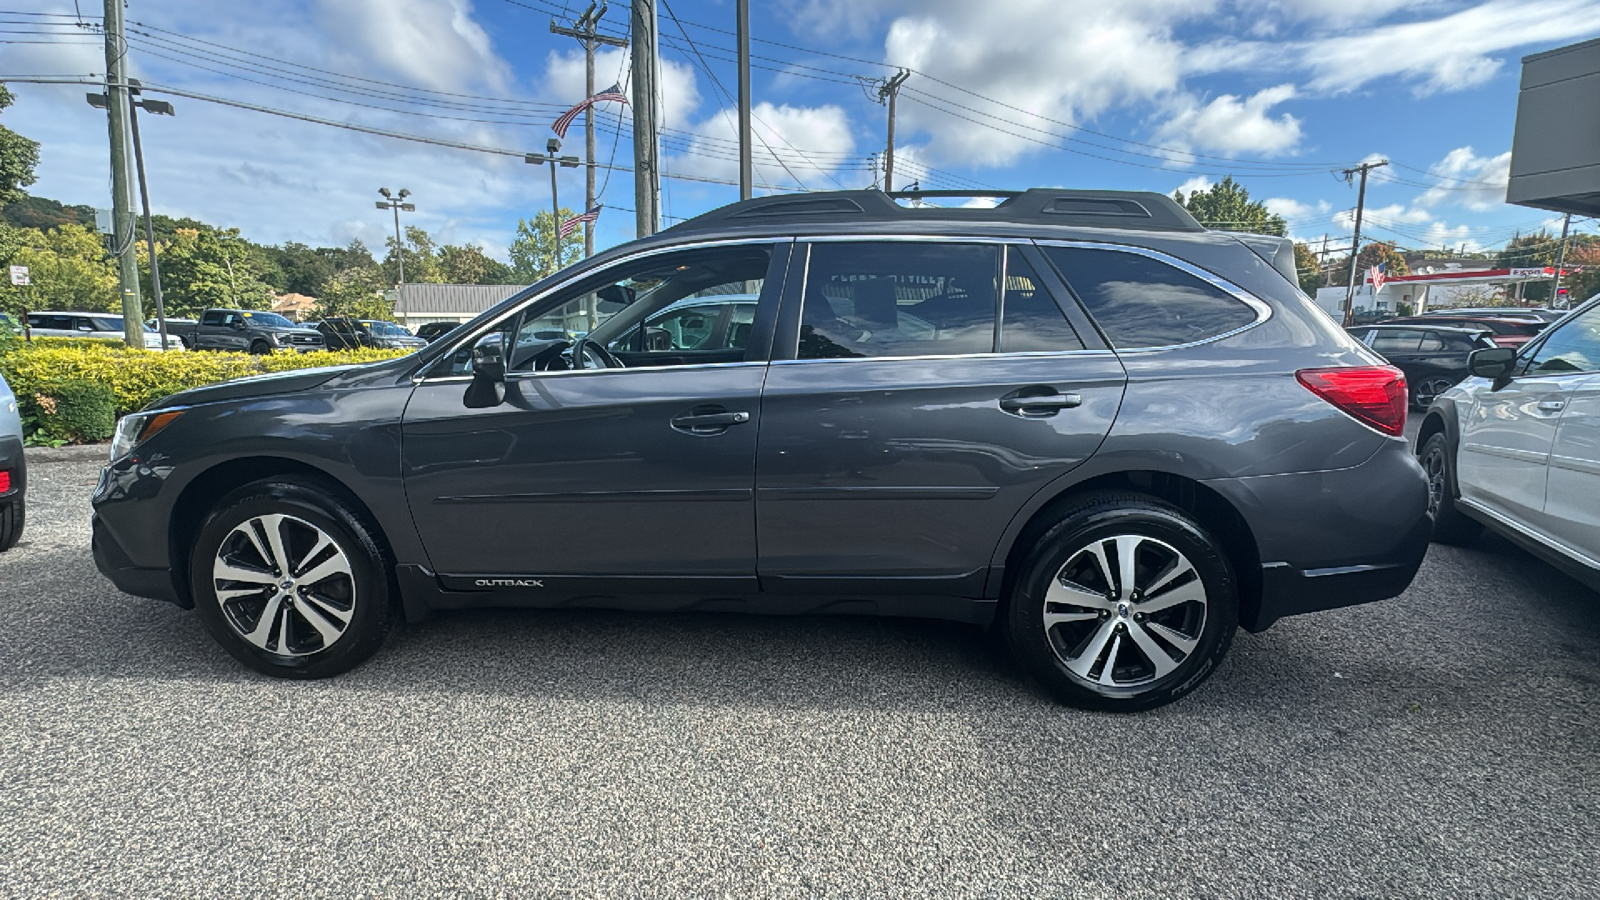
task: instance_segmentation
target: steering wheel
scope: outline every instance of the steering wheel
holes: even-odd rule
[[[623,363],[601,344],[590,340],[585,336],[577,339],[573,344],[571,350],[572,365],[574,369],[605,368],[624,368]]]

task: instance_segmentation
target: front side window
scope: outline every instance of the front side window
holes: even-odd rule
[[[216,326],[225,324],[226,313],[219,311],[207,311],[201,317],[200,324],[210,326]]]
[[[819,243],[811,247],[803,297],[798,359],[810,359],[924,356],[985,353],[993,351],[998,251],[994,246],[890,241]]]
[[[1257,321],[1256,311],[1226,290],[1163,261],[1134,252],[1080,247],[1043,247],[1044,252],[1083,303],[1114,347],[1121,349],[1146,348],[1185,344],[1217,337]]]
[[[1562,324],[1541,343],[1525,367],[1525,373],[1532,375],[1555,375],[1571,373],[1600,371],[1600,305]]]
[[[494,329],[513,336],[507,368],[511,371],[563,370],[575,367],[568,351],[579,337],[613,352],[612,361],[623,367],[693,364],[700,361],[735,362],[745,361],[745,343],[772,256],[766,244],[690,250],[661,254],[615,266],[564,292],[558,302],[539,301],[503,319]],[[470,374],[470,346],[450,356],[445,374]],[[732,319],[722,306],[741,305],[749,310],[725,332],[719,330]],[[666,320],[682,309],[686,315],[661,327],[653,320]],[[710,303],[706,313],[687,313],[704,302]]]

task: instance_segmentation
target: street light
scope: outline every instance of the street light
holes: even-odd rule
[[[396,287],[396,318],[404,319],[401,303],[401,287],[404,282],[404,245],[400,230],[399,212],[403,210],[409,212],[415,211],[415,204],[403,202],[410,194],[410,190],[402,188],[396,198],[387,187],[380,187],[378,191],[386,200],[374,202],[377,209],[393,209],[397,258],[399,269],[399,277]]]
[[[525,155],[525,164],[550,164],[552,194],[553,270],[560,267],[560,212],[557,183],[557,166],[570,168],[580,166],[581,160],[575,156],[557,157],[561,147],[560,140],[553,137],[547,140],[546,155],[530,153]]]

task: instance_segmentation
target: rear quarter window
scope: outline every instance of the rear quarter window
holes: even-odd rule
[[[1054,264],[1114,347],[1121,349],[1162,347],[1191,343],[1217,337],[1256,322],[1257,311],[1222,288],[1160,260],[1129,251],[1073,247],[1043,247],[1045,254]]]

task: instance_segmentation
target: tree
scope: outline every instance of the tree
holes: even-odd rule
[[[39,160],[39,144],[0,125],[0,206],[27,196],[22,189],[34,183],[35,179],[34,170]],[[14,104],[15,98],[4,86],[0,84],[0,112]]]
[[[438,260],[441,282],[457,284],[504,284],[510,277],[510,268],[485,254],[481,249],[475,246],[463,246],[445,245],[439,249]]]
[[[403,255],[405,281],[411,283],[437,283],[441,281],[438,256],[435,242],[425,230],[416,226],[408,226],[405,230],[405,248],[398,248],[394,238],[385,240],[388,251],[382,265],[383,275],[387,284],[392,285],[398,284],[400,280],[399,258]]]
[[[1583,270],[1564,277],[1562,285],[1568,289],[1569,306],[1575,306],[1600,292],[1600,238],[1592,235],[1583,235],[1574,240],[1575,246],[1569,246],[1564,266],[1569,272],[1575,267]]]
[[[1324,280],[1320,258],[1304,243],[1294,243],[1293,250],[1299,286],[1306,294],[1314,296],[1318,288],[1322,286]]]
[[[377,268],[377,263],[371,252],[360,239],[352,239],[349,244],[342,248],[319,247],[313,252],[331,262],[334,273],[358,269]]]
[[[284,291],[309,296],[318,296],[325,282],[335,274],[336,268],[330,257],[322,252],[325,248],[313,249],[304,243],[286,242],[280,248],[276,248],[277,263],[284,276]]]
[[[556,256],[552,224],[553,218],[551,212],[538,212],[531,224],[527,219],[519,219],[516,236],[508,249],[512,279],[517,283],[530,284],[550,275],[581,258],[583,239],[581,229],[575,230],[560,242],[560,255]],[[575,214],[569,209],[562,208],[560,212],[562,222]]]
[[[264,280],[261,263],[237,229],[201,230],[178,229],[171,243],[158,246],[167,315],[191,317],[208,308],[270,309],[274,299],[274,291]]]
[[[0,208],[0,218],[12,225],[22,228],[51,229],[63,224],[73,224],[90,227],[95,225],[94,208],[87,206],[65,206],[57,201],[42,197],[26,196]]]
[[[1392,243],[1372,242],[1362,247],[1357,260],[1356,282],[1358,286],[1365,284],[1366,274],[1371,267],[1381,264],[1386,264],[1385,277],[1390,278],[1409,274],[1409,268],[1404,258]],[[1348,254],[1330,263],[1332,284],[1338,286],[1348,286],[1350,279],[1350,260]]]
[[[383,274],[376,264],[368,267],[346,269],[335,273],[323,284],[315,314],[322,318],[341,316],[360,318],[392,320],[393,312],[389,302],[382,297]]]
[[[1536,233],[1513,238],[1495,257],[1495,268],[1554,267],[1560,244],[1559,237],[1542,230]],[[1548,305],[1553,287],[1550,281],[1528,282],[1522,286],[1524,302],[1536,305]],[[1569,237],[1569,258],[1575,241],[1574,237]]]
[[[1283,217],[1270,212],[1262,202],[1250,200],[1249,191],[1229,175],[1206,191],[1192,191],[1186,198],[1181,190],[1174,192],[1173,199],[1188,210],[1204,226],[1211,229],[1281,236],[1287,235],[1287,224]]]
[[[111,311],[119,304],[117,275],[97,234],[79,225],[65,224],[46,232],[35,229],[10,229],[5,242],[10,245],[5,265],[28,265],[32,284],[23,292],[6,286],[3,296],[6,310],[15,313],[23,308],[98,311]]]

